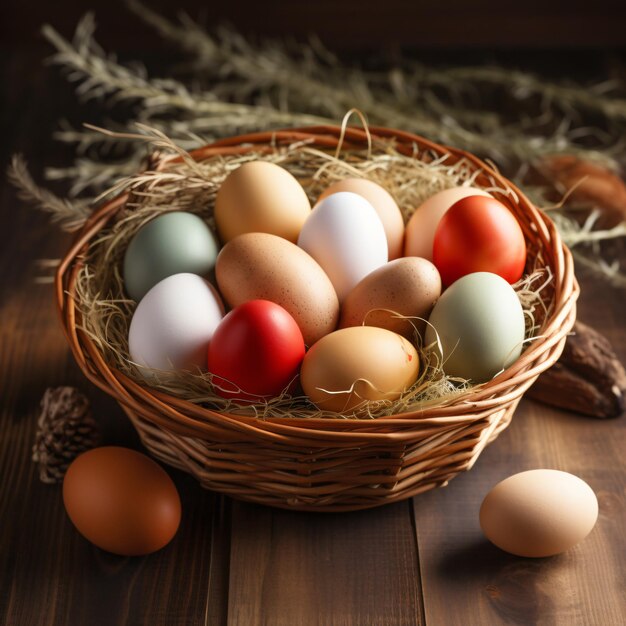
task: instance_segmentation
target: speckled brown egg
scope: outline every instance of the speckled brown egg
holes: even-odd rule
[[[100,447],[80,455],[69,467],[63,482],[63,501],[69,517],[79,532],[96,546],[113,553],[126,556],[145,555],[161,549],[175,536],[181,517],[181,503],[176,487],[164,469],[149,457],[131,449],[116,447]]]
[[[314,259],[293,243],[275,235],[264,233],[248,233],[237,237],[224,246],[218,257],[216,265],[216,277],[220,291],[230,306],[234,307],[250,300],[262,299],[277,303],[290,313],[300,328],[306,344],[310,345],[336,328],[339,315],[339,302],[331,281]]]
[[[389,192],[381,186],[373,181],[360,178],[348,178],[331,184],[321,195],[318,202],[330,195],[339,192],[350,192],[358,194],[367,200],[374,208],[383,224],[388,244],[388,257],[390,261],[402,256],[404,239],[404,222],[402,214],[396,202]]]
[[[417,257],[407,257],[394,260],[373,271],[356,285],[343,302],[340,328],[362,325],[373,326],[388,329],[412,340],[415,330],[422,334],[429,315],[441,292],[441,279],[437,268],[428,260]],[[407,320],[398,318],[396,314],[420,319]]]
[[[218,231],[222,241],[227,242],[239,235],[250,232],[272,233],[295,243],[302,227],[311,210],[310,203],[304,190],[295,177],[285,169],[273,163],[264,161],[253,161],[244,164],[229,174],[222,184],[217,194],[215,206],[215,218]]]

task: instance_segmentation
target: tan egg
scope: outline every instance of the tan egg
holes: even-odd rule
[[[311,210],[310,203],[306,194],[297,180],[288,171],[273,163],[262,161],[252,161],[244,164],[229,174],[222,184],[217,194],[215,205],[215,218],[218,231],[223,242],[227,242],[239,235],[250,232],[261,232],[274,234],[296,243],[303,224]]]
[[[221,294],[232,308],[249,300],[263,299],[277,303],[289,312],[298,324],[307,345],[311,345],[336,328],[339,314],[339,302],[335,291],[328,277],[314,259],[296,245],[278,236],[266,233],[246,233],[235,238],[225,245],[218,256],[216,266],[216,277]]]
[[[477,188],[469,187],[455,187],[437,193],[429,198],[417,208],[407,224],[405,232],[404,256],[417,256],[432,261],[433,243],[436,230],[440,220],[452,205],[463,198],[475,195],[493,197],[489,193]]]
[[[305,356],[301,370],[301,382],[304,392],[318,408],[347,414],[365,401],[395,400],[418,379],[419,359],[414,346],[403,337],[386,329],[364,326],[358,326],[338,330],[324,337],[310,348]]]
[[[363,325],[385,328],[402,335],[409,339],[413,338],[415,328],[421,334],[432,309],[441,293],[441,279],[437,268],[428,260],[417,257],[407,257],[394,260],[373,271],[356,285],[343,302],[340,328]],[[415,319],[410,321],[397,318],[394,314],[421,318],[425,321]]]
[[[320,195],[319,201],[334,193],[347,191],[355,193],[366,199],[375,209],[383,224],[388,244],[388,259],[392,260],[401,257],[403,252],[404,228],[404,222],[402,214],[397,204],[389,192],[375,182],[366,179],[356,178],[348,178],[332,184]]]
[[[502,550],[522,557],[545,557],[561,553],[583,540],[592,531],[598,516],[598,504],[596,496],[588,484],[576,476],[562,471],[547,469],[536,469],[516,474],[498,483],[486,496],[481,506],[479,515],[481,528],[488,539]]]

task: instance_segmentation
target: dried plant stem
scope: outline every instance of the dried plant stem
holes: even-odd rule
[[[64,230],[73,231],[79,229],[90,214],[87,202],[83,200],[74,202],[60,198],[48,190],[37,185],[29,172],[26,161],[21,155],[14,155],[8,170],[8,177],[11,183],[18,189],[20,198],[32,203],[38,208],[51,216],[52,221],[59,223]]]
[[[553,104],[568,112],[575,112],[581,108],[604,115],[608,118],[626,122],[626,100],[618,97],[610,98],[609,92],[619,86],[618,81],[610,81],[590,86],[584,86],[577,84],[557,84],[527,72],[517,71],[496,66],[455,67],[442,70],[434,70],[420,63],[413,63],[409,65],[411,79],[424,86],[433,87],[433,86],[448,87],[455,85],[461,88],[465,84],[489,84],[512,90],[514,95],[520,99],[525,99],[532,95],[540,96],[546,103]]]
[[[114,163],[83,157],[76,159],[73,166],[65,167],[48,167],[45,171],[45,177],[52,181],[70,181],[69,196],[74,198],[85,191],[101,191],[110,186],[112,182],[135,173],[140,168],[141,160],[136,153],[121,161]]]
[[[626,289],[626,274],[621,270],[618,262],[608,263],[603,259],[591,254],[583,252],[579,248],[572,250],[572,252],[575,262],[578,267],[583,267],[599,277],[610,283],[614,287],[622,289]]]
[[[193,30],[192,43],[185,46],[201,53],[206,64],[211,64],[215,77],[228,80],[217,80],[209,92],[192,92],[183,84],[172,79],[149,79],[143,70],[125,68],[106,55],[93,40],[94,20],[89,14],[81,23],[71,44],[47,25],[43,32],[58,51],[51,60],[71,69],[70,80],[80,81],[79,94],[85,97],[106,97],[111,101],[141,100],[141,120],[151,124],[171,111],[185,112],[178,128],[166,129],[175,136],[181,124],[192,124],[192,120],[203,119],[202,130],[214,136],[256,128],[275,128],[289,125],[326,123],[337,120],[345,110],[355,107],[367,115],[370,123],[399,127],[494,158],[502,164],[510,160],[527,161],[546,153],[565,152],[584,154],[597,160],[608,157],[571,142],[564,131],[542,141],[527,131],[521,132],[513,126],[502,125],[499,133],[484,132],[495,125],[495,117],[475,114],[473,122],[486,121],[488,128],[473,129],[461,126],[457,120],[468,116],[454,115],[452,110],[431,96],[428,100],[436,110],[430,112],[420,105],[407,109],[389,87],[373,91],[366,74],[357,69],[327,68],[312,54],[302,54],[302,60],[292,60],[278,44],[255,49],[242,37],[224,28],[215,40],[197,27]],[[164,19],[136,2],[132,6],[153,25],[176,41],[181,41],[189,28],[189,20],[182,26],[168,25]],[[257,91],[260,95],[254,105],[244,104]],[[200,123],[191,131],[198,134]],[[447,114],[442,124],[442,108]]]
[[[138,65],[131,69],[121,65],[112,57],[106,57],[101,49],[93,40],[95,22],[92,14],[88,13],[78,25],[73,42],[67,41],[49,25],[45,25],[42,30],[43,34],[57,51],[50,59],[51,63],[58,64],[69,70],[68,79],[79,84],[77,88],[78,95],[86,99],[108,98],[110,103],[129,101],[140,101],[143,106],[143,119],[150,119],[154,116],[177,110],[191,112],[195,115],[216,116],[227,114],[240,117],[239,124],[250,115],[257,123],[264,118],[269,125],[286,123],[292,117],[280,111],[260,107],[219,101],[210,93],[195,94],[190,92],[185,85],[172,79],[149,79]],[[301,114],[302,123],[316,124],[329,122],[314,115]]]
[[[524,121],[520,124],[505,123],[497,113],[471,109],[464,100],[455,106],[442,102],[434,93],[432,86],[441,86],[458,95],[464,85],[472,86],[471,69],[464,83],[454,79],[454,70],[441,70],[409,63],[412,72],[397,68],[391,72],[374,74],[358,68],[343,66],[318,44],[300,48],[294,55],[283,45],[274,41],[255,46],[234,31],[222,27],[213,37],[183,14],[178,25],[171,22],[137,0],[131,0],[130,7],[137,15],[161,34],[194,57],[195,68],[217,78],[228,77],[211,88],[212,92],[222,99],[249,100],[252,94],[261,93],[293,111],[315,112],[338,119],[348,108],[356,107],[367,115],[370,123],[398,127],[496,159],[502,165],[511,160],[528,161],[542,154],[565,152],[583,154],[588,158],[614,165],[609,155],[583,147],[568,137],[568,125],[558,128],[547,138],[532,132],[529,127],[547,120]],[[575,90],[535,80],[530,74],[511,73],[521,86],[554,87],[546,95],[546,102],[565,101],[565,94]],[[495,68],[485,68],[493,71],[484,74],[494,80]],[[623,100],[616,104],[617,111],[624,106]],[[589,101],[591,92],[581,90]],[[549,114],[545,106],[541,117]],[[508,71],[500,68],[502,76]]]

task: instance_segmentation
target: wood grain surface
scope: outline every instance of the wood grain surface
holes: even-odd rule
[[[23,626],[40,625],[78,626],[219,624],[244,625],[371,625],[496,626],[500,624],[590,626],[618,626],[626,622],[626,418],[598,422],[523,400],[509,429],[485,451],[471,471],[454,479],[449,486],[401,503],[369,511],[330,515],[288,512],[235,501],[200,489],[190,477],[170,469],[183,502],[183,519],[176,539],[160,552],[145,558],[120,558],[95,549],[74,530],[63,509],[60,486],[43,485],[30,458],[39,401],[47,385],[76,384],[88,394],[107,443],[141,447],[120,408],[84,380],[70,356],[54,311],[51,286],[36,284],[38,258],[58,258],[69,242],[43,217],[20,204],[2,176],[0,183],[0,624]],[[585,541],[561,556],[543,559],[514,558],[486,542],[478,526],[478,510],[485,493],[502,478],[525,469],[546,467],[571,471],[587,481],[598,495],[601,513],[595,529]],[[68,158],[49,138],[57,118],[77,111],[73,95],[61,85],[54,71],[41,69],[38,55],[25,52],[0,60],[2,98],[0,162],[3,171],[13,150],[26,153],[39,176],[44,165]],[[604,332],[622,359],[626,360],[625,294],[583,274],[579,317]]]

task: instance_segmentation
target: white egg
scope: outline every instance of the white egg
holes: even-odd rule
[[[139,303],[132,318],[129,331],[129,350],[132,361],[139,365],[150,369],[169,370],[195,365],[205,366],[208,343],[224,314],[224,308],[218,293],[209,283],[198,275],[187,273],[181,273],[167,277],[152,287]]]
[[[388,244],[383,224],[373,206],[360,195],[350,192],[337,192],[325,198],[315,207],[306,221],[299,235],[298,245],[317,261],[329,277],[341,302],[358,282],[370,273],[388,261]]]

